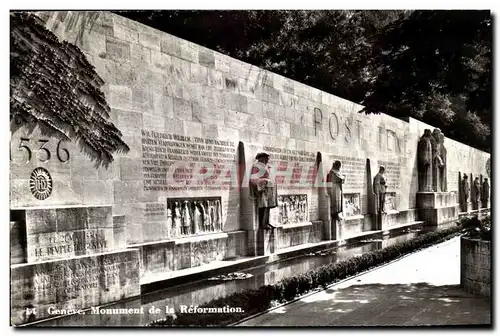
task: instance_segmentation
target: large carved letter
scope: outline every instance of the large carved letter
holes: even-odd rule
[[[321,124],[322,120],[322,111],[318,108],[314,108],[314,117],[315,131],[315,135],[317,135],[317,124]]]
[[[329,129],[331,137],[334,141],[336,139],[339,133],[339,123],[338,118],[335,113],[332,112],[329,119]],[[333,117],[335,120],[336,128],[335,135],[332,129],[332,121]]]

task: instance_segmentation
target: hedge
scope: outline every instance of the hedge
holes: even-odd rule
[[[284,303],[318,288],[323,288],[358,273],[391,261],[399,257],[449,239],[461,233],[462,227],[458,225],[453,227],[436,232],[430,232],[409,240],[379,250],[368,252],[360,256],[350,258],[337,263],[326,264],[302,274],[284,279],[275,284],[262,286],[258,289],[250,289],[235,293],[225,297],[215,299],[204,304],[199,308],[224,307],[241,307],[243,312],[235,313],[202,313],[176,312],[176,316],[152,322],[149,326],[153,327],[170,326],[226,326],[247,317],[266,310],[279,303]]]

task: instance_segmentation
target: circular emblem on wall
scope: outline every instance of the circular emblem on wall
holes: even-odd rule
[[[39,200],[44,200],[49,197],[52,191],[53,186],[51,177],[48,171],[41,167],[39,167],[34,169],[30,177],[30,189],[35,198]]]
[[[490,158],[488,158],[486,164],[486,171],[489,177],[491,178],[491,163]]]

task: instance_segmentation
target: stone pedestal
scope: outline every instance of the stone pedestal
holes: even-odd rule
[[[279,231],[278,229],[269,230],[261,229],[256,229],[258,230],[253,230],[249,232],[249,236],[251,245],[255,247],[254,255],[259,256],[265,256],[270,255],[277,252],[278,246],[277,246]]]
[[[419,220],[424,221],[426,226],[436,226],[458,220],[459,206],[457,202],[457,194],[453,192],[418,192],[416,199]]]
[[[123,218],[112,216],[112,208],[108,206],[85,207],[48,208],[30,208],[11,211],[11,245],[11,298],[12,324],[21,324],[59,315],[71,314],[81,310],[140,295],[139,266],[139,249],[126,249],[126,230]]]

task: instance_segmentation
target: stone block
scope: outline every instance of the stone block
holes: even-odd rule
[[[168,34],[164,34],[160,43],[160,48],[161,52],[177,57],[181,57],[181,47],[179,41],[180,40],[173,36]]]
[[[206,48],[200,47],[199,48],[199,63],[204,66],[210,68],[215,68],[215,60],[214,51]]]
[[[198,63],[198,58],[199,46],[193,43],[189,42],[185,40],[180,40],[179,38],[178,42],[180,46],[180,58],[193,63]]]
[[[12,221],[11,219],[10,224],[10,265],[17,264],[26,262],[26,229],[23,221]]]
[[[452,192],[418,192],[416,197],[417,203],[417,208],[434,208],[448,206],[457,205],[457,197],[456,193]]]
[[[151,55],[151,49],[142,46],[137,44],[131,44],[130,47],[130,54],[131,60],[138,60],[143,61],[149,63],[151,63],[152,56]]]
[[[89,180],[83,182],[83,203],[86,204],[99,205],[103,205],[112,204],[113,200],[113,182],[110,178],[106,180],[101,180],[95,181]]]
[[[215,65],[215,69],[216,69],[223,72],[228,73],[230,72],[230,66],[231,60],[232,59],[227,56],[217,52],[214,52]]]
[[[130,52],[130,44],[108,36],[106,39],[106,58],[111,59],[117,59],[123,61],[129,61],[131,57]]]
[[[11,265],[11,318],[13,324],[20,324],[39,319],[51,317],[49,308],[72,310],[94,307],[136,296],[140,294],[139,276],[139,252],[136,248],[125,251],[118,251],[104,254],[52,261],[47,261],[34,264]]]
[[[174,116],[176,119],[192,121],[193,115],[192,108],[192,104],[188,101],[182,99],[176,98],[174,98],[173,101]]]
[[[97,207],[58,208],[50,209],[31,209],[25,210],[27,262],[34,262],[65,258],[80,255],[85,255],[113,250],[114,246],[113,228],[111,210],[111,206]]]
[[[135,25],[127,24],[120,24],[115,22],[114,25],[114,37],[125,42],[138,43],[139,41],[139,35],[138,33]]]
[[[208,68],[202,65],[198,64],[191,64],[190,68],[191,72],[190,79],[191,82],[203,85],[207,86],[208,82]]]
[[[453,205],[449,206],[435,208],[430,208],[418,209],[418,218],[423,221],[429,226],[434,226],[449,223],[458,220],[458,205]]]
[[[138,35],[138,42],[141,46],[154,50],[161,51],[161,43],[160,41],[163,34],[154,30],[148,28],[150,27],[143,27],[145,28],[139,30]]]

